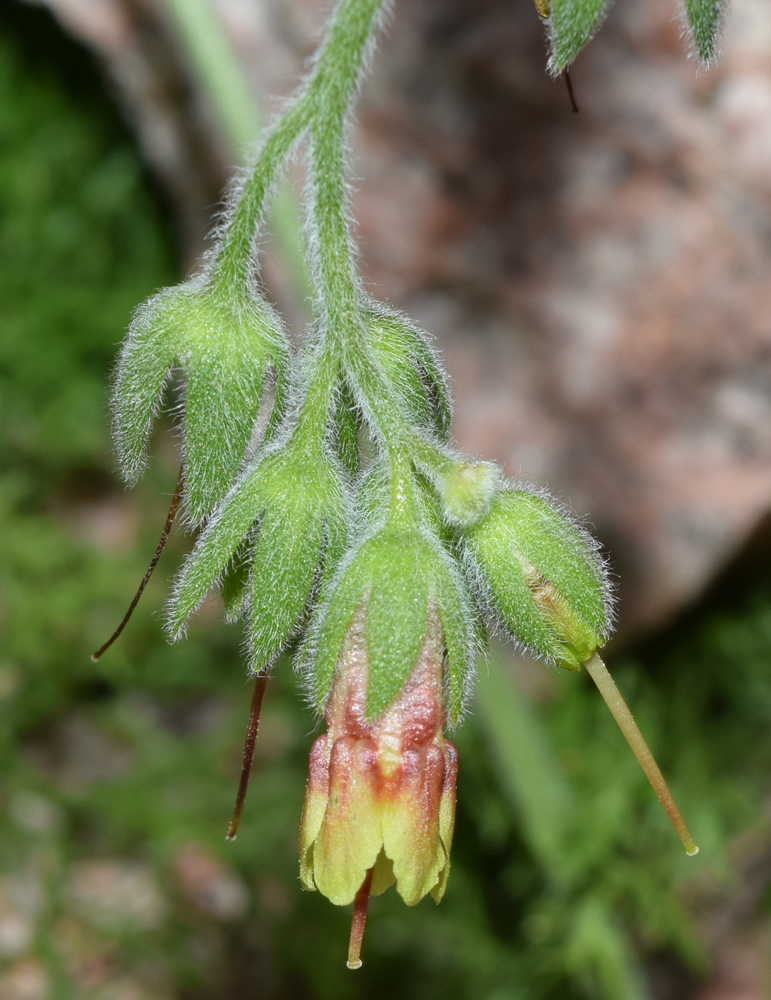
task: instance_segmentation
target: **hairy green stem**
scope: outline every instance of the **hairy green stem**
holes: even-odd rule
[[[220,121],[227,140],[235,155],[239,157],[252,148],[262,126],[262,116],[239,62],[235,57],[220,20],[210,0],[164,0],[175,21],[192,67]],[[281,256],[290,270],[293,287],[299,297],[306,298],[310,295],[310,281],[302,250],[300,215],[296,199],[289,188],[282,184],[275,198],[272,213],[272,222]]]
[[[245,183],[216,255],[212,270],[212,280],[228,288],[242,285],[247,281],[252,263],[252,248],[255,230],[266,205],[266,201],[282,169],[294,146],[309,125],[314,107],[307,92],[282,118],[266,139],[253,170]]]
[[[325,339],[334,344],[339,354],[345,354],[347,348],[356,344],[363,338],[364,328],[359,302],[360,298],[350,241],[346,208],[343,149],[345,108],[339,109],[333,105],[330,114],[314,125],[312,133],[312,156],[314,179],[313,221],[317,230],[316,239],[317,268],[320,290],[320,306],[323,318]]]
[[[214,274],[227,285],[246,280],[251,265],[253,236],[271,190],[294,146],[318,115],[329,122],[328,109],[334,108],[335,114],[342,120],[353,97],[378,12],[383,0],[341,0],[316,65],[306,85],[265,141],[256,163],[241,191],[238,202],[226,229],[213,266]]]
[[[449,468],[453,462],[417,434],[392,397],[381,372],[367,346],[359,286],[350,235],[345,177],[346,124],[368,45],[382,0],[341,0],[319,59],[304,90],[266,140],[254,171],[245,185],[215,261],[215,279],[232,288],[235,282],[246,280],[251,255],[252,233],[276,177],[294,145],[308,128],[311,132],[311,168],[313,199],[311,207],[314,262],[319,293],[318,307],[323,321],[324,341],[316,357],[294,436],[307,447],[323,439],[337,380],[344,369],[357,386],[375,430],[389,454],[392,471],[394,502],[404,516],[415,509],[414,484],[404,485],[411,474],[409,455],[419,466],[434,475]]]

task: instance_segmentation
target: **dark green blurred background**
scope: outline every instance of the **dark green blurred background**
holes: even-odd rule
[[[771,586],[741,566],[689,619],[613,664],[616,677],[654,749],[702,849],[698,859],[688,859],[588,678],[495,658],[485,666],[473,715],[456,738],[461,757],[458,824],[449,891],[439,909],[428,899],[410,910],[391,892],[372,903],[361,972],[349,973],[344,964],[350,915],[298,887],[297,836],[308,752],[316,725],[285,664],[270,684],[250,794],[238,842],[225,844],[250,696],[239,654],[240,630],[221,626],[216,599],[198,617],[187,642],[170,648],[161,634],[165,586],[190,540],[178,529],[126,635],[97,665],[88,657],[118,622],[154,548],[177,476],[177,456],[168,422],[156,435],[150,469],[138,490],[126,495],[116,479],[109,435],[108,384],[113,357],[133,307],[156,288],[178,279],[177,249],[167,213],[90,57],[64,38],[43,11],[7,3],[0,6],[0,968],[0,1000],[168,1000],[383,997],[554,1000],[706,997],[727,940],[762,956],[770,938]]]

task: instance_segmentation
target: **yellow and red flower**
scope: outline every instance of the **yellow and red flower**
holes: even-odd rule
[[[336,905],[355,904],[348,966],[359,967],[359,951],[369,895],[378,895],[394,884],[407,905],[415,905],[429,892],[438,903],[444,894],[448,875],[455,808],[456,750],[443,736],[445,716],[444,641],[438,615],[430,608],[422,647],[402,691],[384,711],[370,721],[366,713],[369,672],[366,636],[366,605],[361,606],[353,617],[343,645],[325,714],[328,731],[313,743],[301,831],[301,880],[306,890],[318,889]]]

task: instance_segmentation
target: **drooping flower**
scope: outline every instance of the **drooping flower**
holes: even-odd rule
[[[314,742],[301,829],[301,881],[306,890],[318,889],[336,905],[355,903],[348,967],[357,968],[368,899],[394,885],[406,903],[414,906],[429,892],[438,903],[444,894],[449,870],[454,817],[457,756],[454,746],[444,738],[444,639],[439,618],[433,607],[429,607],[424,638],[418,655],[400,692],[384,711],[371,720],[367,714],[369,667],[367,640],[367,601],[353,615],[342,647],[325,714],[328,731]]]

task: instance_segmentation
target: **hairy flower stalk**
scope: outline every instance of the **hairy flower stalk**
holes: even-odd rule
[[[652,754],[629,709],[600,657],[595,652],[584,664],[618,724],[679,836],[688,855],[692,856],[700,852],[677,806],[666,782]]]
[[[430,894],[438,903],[448,884],[458,758],[443,729],[459,725],[470,698],[475,654],[484,643],[484,621],[551,665],[576,670],[586,664],[690,852],[696,847],[630,713],[597,655],[612,630],[613,604],[606,568],[593,539],[542,490],[506,482],[498,466],[459,454],[447,444],[452,413],[447,377],[428,338],[400,312],[368,295],[358,274],[346,184],[347,136],[355,96],[383,0],[340,0],[317,58],[298,96],[268,133],[249,172],[234,189],[200,275],[156,295],[138,310],[123,349],[113,397],[117,446],[125,477],[132,483],[143,470],[147,440],[172,369],[182,371],[183,507],[200,534],[177,579],[168,614],[168,634],[176,641],[212,586],[221,588],[228,619],[245,619],[249,668],[256,681],[235,812],[227,836],[234,839],[241,817],[267,677],[275,660],[294,644],[312,702],[328,727],[313,745],[301,832],[301,884],[353,909],[348,965],[358,968],[369,899],[393,885],[409,906]],[[303,147],[307,158],[306,248],[314,285],[314,320],[298,350],[290,351],[282,320],[259,284],[257,247],[277,182],[290,156]],[[582,31],[604,5],[597,0],[553,0],[540,6],[558,43],[571,3],[583,7]],[[271,409],[265,390],[272,378],[276,390]]]

